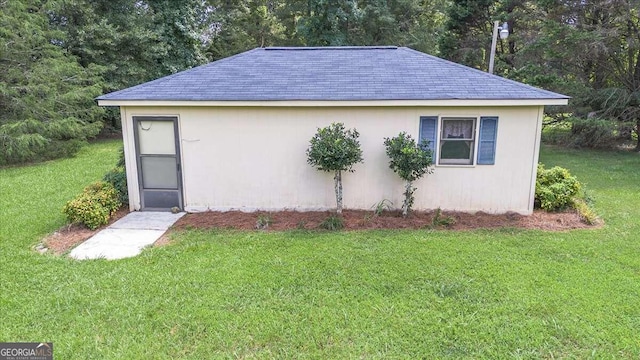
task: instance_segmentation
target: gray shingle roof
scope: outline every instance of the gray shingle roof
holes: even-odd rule
[[[451,62],[404,47],[291,47],[259,48],[149,82],[98,97],[98,100],[157,100],[180,101],[272,101],[295,100],[429,100],[460,99],[478,100],[529,99],[567,99],[567,96],[533,87]]]

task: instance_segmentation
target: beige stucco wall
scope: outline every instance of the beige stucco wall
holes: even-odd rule
[[[332,107],[327,108],[281,107],[121,107],[123,123],[131,208],[137,211],[140,207],[134,149],[132,115],[173,115],[179,117],[185,210],[192,211],[240,209],[247,211],[285,209],[311,210],[335,208],[335,201],[332,174],[317,171],[307,164],[305,151],[317,129],[333,122],[344,122],[347,128],[358,128],[365,163],[355,165],[355,172],[344,175],[344,208],[369,209],[380,200],[389,199],[398,207],[402,204],[403,183],[389,168],[382,139],[406,131],[417,139],[420,116],[434,115],[449,116],[499,116],[495,165],[457,166],[436,166],[434,173],[416,182],[415,209],[436,209],[499,213],[511,211],[527,214],[532,213],[535,169],[537,163],[542,112],[542,106],[516,107]]]

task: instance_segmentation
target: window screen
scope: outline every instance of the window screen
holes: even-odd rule
[[[473,160],[475,140],[475,128],[476,118],[442,118],[442,123],[440,137],[440,151],[439,164],[458,164],[469,165],[473,164]]]

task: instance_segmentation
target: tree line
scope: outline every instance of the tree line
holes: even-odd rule
[[[635,141],[639,148],[640,116],[640,3],[629,0],[506,0],[502,1],[472,0],[234,0],[0,0],[0,165],[29,162],[73,154],[87,140],[102,132],[120,128],[117,109],[104,109],[96,106],[94,98],[101,94],[131,86],[257,47],[287,46],[392,45],[406,46],[487,71],[493,21],[508,22],[511,35],[498,43],[495,74],[572,96],[569,107],[548,107],[548,122],[569,123],[574,139],[584,139],[579,145],[594,146],[610,145],[620,140]]]

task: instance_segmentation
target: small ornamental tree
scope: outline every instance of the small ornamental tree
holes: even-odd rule
[[[362,154],[358,140],[359,134],[356,129],[345,130],[344,124],[340,123],[333,123],[329,127],[319,128],[317,132],[310,141],[310,145],[307,151],[307,162],[318,170],[330,172],[334,172],[334,182],[338,214],[342,213],[342,171],[354,172],[353,165],[363,161]]]
[[[386,153],[390,159],[389,167],[402,178],[406,182],[404,195],[405,197],[402,207],[402,215],[406,217],[414,202],[414,193],[416,189],[412,186],[414,181],[433,171],[430,167],[432,164],[432,152],[428,148],[428,142],[425,140],[419,147],[412,137],[404,132],[401,132],[398,136],[391,138],[385,138]]]

